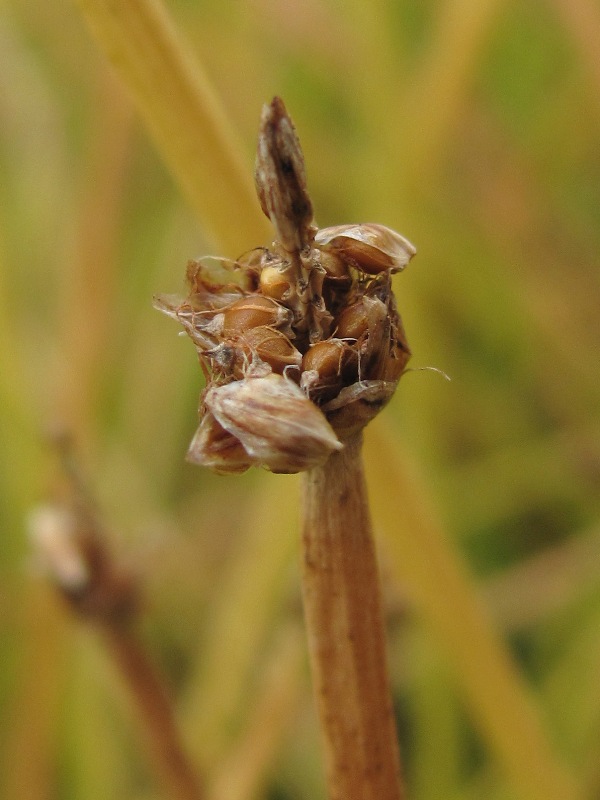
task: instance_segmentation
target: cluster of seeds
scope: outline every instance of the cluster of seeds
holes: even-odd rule
[[[367,423],[390,398],[410,356],[391,288],[391,275],[404,267],[416,250],[404,237],[378,224],[346,225],[318,229],[312,219],[312,207],[305,188],[302,157],[294,130],[281,101],[275,100],[264,112],[257,161],[257,189],[263,208],[273,223],[279,238],[268,248],[257,248],[235,262],[217,260],[227,269],[225,282],[216,280],[208,258],[189,262],[187,276],[189,291],[187,298],[158,297],[155,304],[183,325],[195,345],[208,382],[201,399],[201,423],[188,452],[188,459],[222,472],[240,472],[257,463],[277,472],[295,472],[315,466]]]

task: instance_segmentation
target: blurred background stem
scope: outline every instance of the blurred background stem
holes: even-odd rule
[[[205,797],[197,774],[184,750],[176,723],[172,700],[163,680],[152,663],[145,649],[129,625],[107,621],[96,623],[97,629],[134,702],[142,734],[147,743],[150,769],[156,774],[168,797],[174,800],[201,800]]]

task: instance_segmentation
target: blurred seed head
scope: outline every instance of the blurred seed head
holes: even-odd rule
[[[101,620],[128,620],[135,612],[138,600],[135,582],[132,575],[118,567],[113,561],[100,532],[95,526],[86,509],[47,505],[35,509],[29,516],[29,531],[33,546],[35,562],[50,578],[74,611],[87,618]]]
[[[41,506],[32,511],[28,520],[29,533],[34,549],[36,565],[64,590],[70,592],[78,592],[83,590],[89,581],[89,570],[77,542],[77,526],[72,514],[66,510],[52,506]]]

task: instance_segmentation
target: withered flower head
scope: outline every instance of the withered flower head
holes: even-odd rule
[[[268,248],[260,247],[232,262],[221,260],[232,280],[216,280],[206,258],[189,263],[187,273],[189,293],[185,299],[169,296],[155,297],[155,306],[180,322],[194,343],[207,381],[200,403],[201,422],[188,451],[188,460],[224,473],[241,472],[256,464],[277,472],[299,472],[320,464],[343,445],[343,441],[364,427],[390,399],[411,355],[391,288],[391,275],[403,269],[417,250],[397,232],[375,223],[336,226],[319,230],[314,221],[312,204],[307,191],[303,156],[295,129],[282,101],[276,97],[262,112],[254,177],[261,206],[273,225],[277,239]]]

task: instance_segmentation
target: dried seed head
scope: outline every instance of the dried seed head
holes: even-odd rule
[[[294,126],[281,100],[276,98],[262,112],[255,172],[256,186],[262,208],[274,226],[276,238],[269,246],[252,249],[234,261],[212,259],[189,262],[187,276],[190,291],[187,298],[159,298],[156,305],[182,324],[196,346],[207,383],[202,405],[204,416],[190,447],[187,459],[222,472],[240,472],[252,465],[263,465],[276,472],[296,472],[316,465],[341,446],[337,436],[344,438],[365,425],[389,399],[410,356],[391,288],[391,274],[404,268],[416,251],[411,242],[381,224],[343,225],[318,230],[314,224],[312,206],[307,191],[303,157]]]
[[[103,535],[86,504],[89,500],[77,496],[69,505],[45,506],[34,511],[29,520],[30,533],[34,546],[36,563],[53,581],[73,610],[86,618],[124,622],[130,620],[137,606],[137,592],[132,576],[119,568],[114,562],[107,550]],[[77,493],[81,491],[80,486],[74,486],[72,492]]]
[[[273,472],[291,473],[309,469],[323,462],[333,451],[341,449],[342,445],[319,409],[310,401],[296,384],[281,376],[273,374],[266,377],[245,379],[209,389],[204,398],[206,406],[223,428],[239,440],[253,464],[265,466]]]
[[[317,246],[326,252],[332,252],[349,264],[363,272],[374,275],[386,271],[396,272],[402,270],[416,252],[415,247],[401,235],[387,227],[374,223],[366,223],[357,225],[342,225],[321,229],[316,233],[314,241]]]

